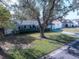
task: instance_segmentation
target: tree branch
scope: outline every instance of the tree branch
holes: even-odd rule
[[[50,7],[47,17],[48,16],[46,20],[44,21],[43,25],[46,25],[48,22],[51,14],[54,9],[55,5],[55,1],[57,0],[53,0],[52,3],[51,9]]]
[[[75,7],[71,9],[70,9],[63,13],[63,15],[58,17],[57,19],[62,18],[64,17],[62,16],[64,16],[69,12],[78,8],[79,7]]]

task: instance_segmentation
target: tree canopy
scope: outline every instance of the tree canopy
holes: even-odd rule
[[[6,27],[7,24],[5,23],[8,23],[11,16],[9,11],[2,5],[0,5],[0,27]]]

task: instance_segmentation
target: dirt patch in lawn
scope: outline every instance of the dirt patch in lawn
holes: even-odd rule
[[[25,49],[31,47],[33,45],[31,44],[35,39],[35,38],[28,35],[15,35],[13,36],[12,34],[11,36],[7,36],[3,39],[0,40],[0,45],[4,50],[8,50],[14,48],[14,47],[18,48],[22,48]]]

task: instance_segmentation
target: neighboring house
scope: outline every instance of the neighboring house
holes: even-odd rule
[[[73,27],[78,27],[78,25],[79,25],[77,21],[72,21],[73,25]]]
[[[72,22],[69,20],[62,20],[63,28],[68,27],[72,27]]]
[[[77,27],[79,26],[78,22],[74,20],[62,20],[63,27],[65,28],[66,26],[66,28]]]
[[[78,24],[78,28],[79,26],[79,19],[75,19],[75,20]]]
[[[49,26],[48,24],[48,28],[52,29],[50,30],[53,31],[60,31],[62,28],[62,22],[61,22],[58,20],[54,20],[54,22],[53,20]]]

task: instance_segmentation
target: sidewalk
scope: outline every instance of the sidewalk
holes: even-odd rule
[[[64,32],[64,31],[60,33],[65,34],[71,35],[75,37],[79,37],[79,33],[78,33],[66,32]]]
[[[64,31],[60,33],[64,34],[75,35],[75,33],[69,32],[64,32]]]

